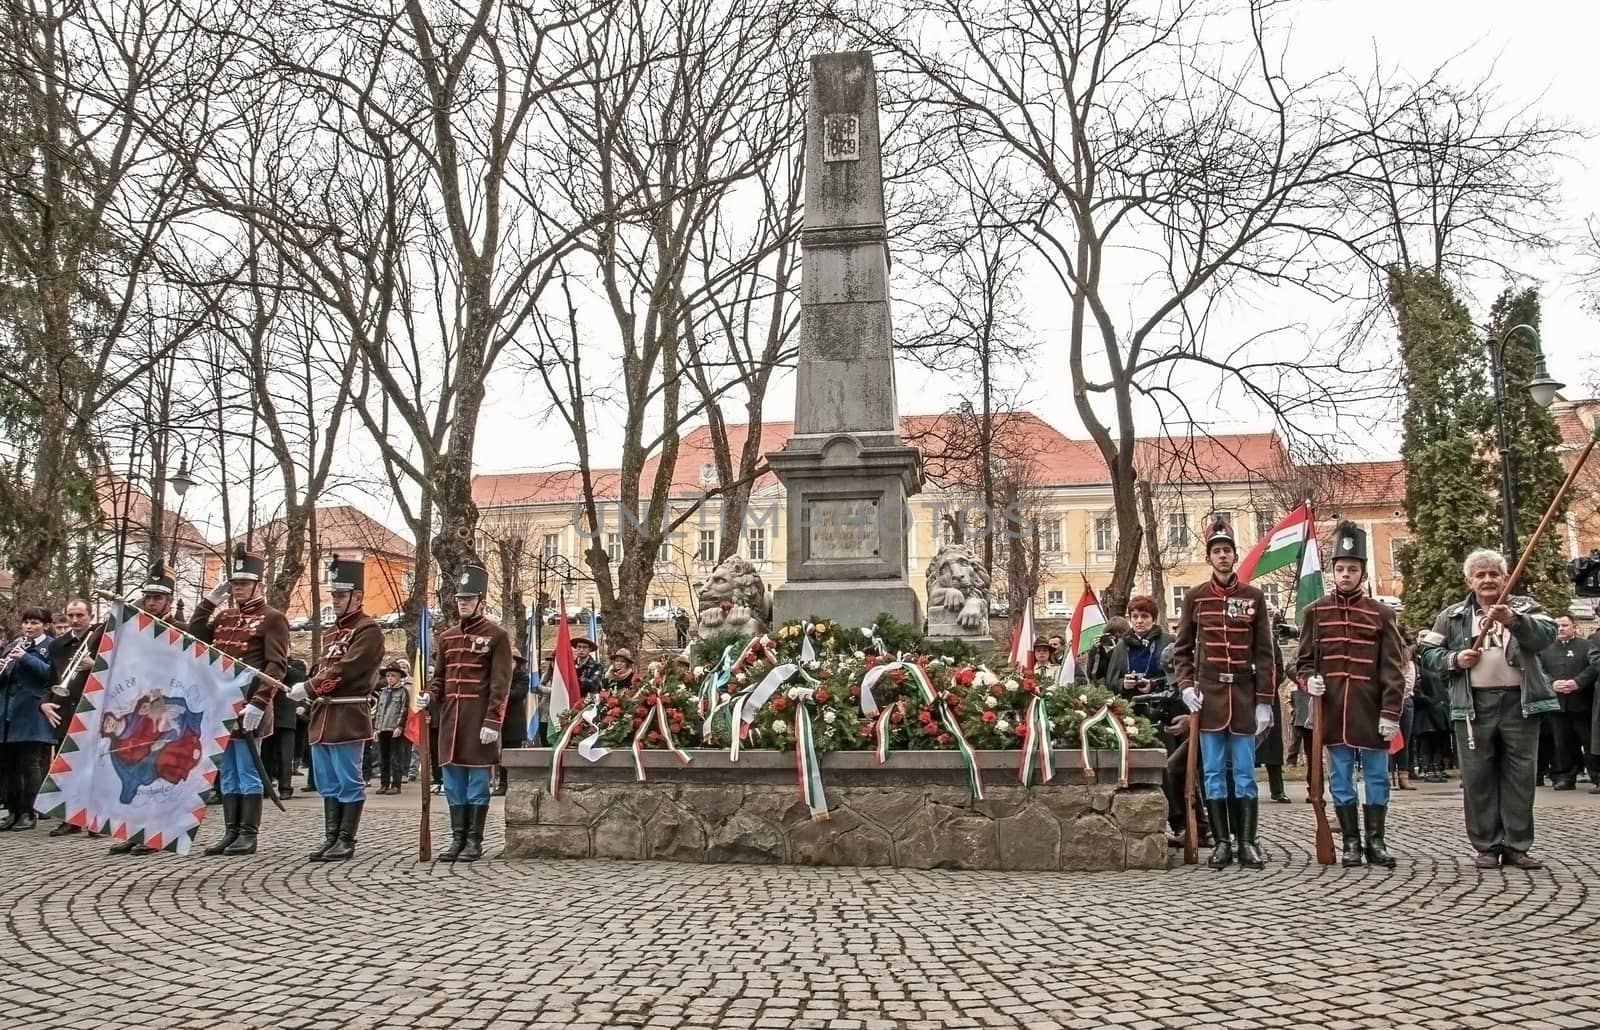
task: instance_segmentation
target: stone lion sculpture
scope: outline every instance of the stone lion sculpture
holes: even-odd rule
[[[719,563],[698,590],[698,616],[697,633],[702,637],[731,630],[740,634],[759,635],[766,631],[770,618],[770,607],[767,592],[759,573],[751,561],[735,555]]]
[[[947,544],[937,552],[927,571],[928,635],[987,636],[989,576],[985,567],[965,544]]]

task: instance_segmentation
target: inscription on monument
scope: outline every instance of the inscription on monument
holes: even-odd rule
[[[823,157],[825,162],[856,161],[860,159],[860,142],[859,138],[860,118],[855,114],[831,114],[824,117]]]
[[[810,557],[814,559],[877,559],[880,555],[880,532],[878,503],[870,499],[812,500],[807,509],[809,531]]]

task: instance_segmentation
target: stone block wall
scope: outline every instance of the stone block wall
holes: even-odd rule
[[[1017,870],[1105,870],[1166,867],[1165,799],[1159,787],[1162,752],[1134,752],[1128,788],[1117,788],[1114,770],[1102,768],[1095,783],[1083,775],[1079,751],[1057,751],[1057,778],[1052,784],[1025,789],[1016,783],[1016,752],[980,752],[986,799],[970,798],[957,754],[950,752],[906,752],[877,767],[869,754],[843,753],[823,756],[823,771],[831,818],[815,823],[795,790],[793,755],[747,751],[735,765],[721,752],[695,752],[690,766],[664,765],[660,753],[649,753],[648,781],[633,782],[631,755],[613,754],[592,765],[571,754],[565,764],[567,782],[557,799],[545,790],[549,751],[507,751],[506,857],[577,858]]]

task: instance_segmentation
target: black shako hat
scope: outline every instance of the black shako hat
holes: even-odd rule
[[[175,593],[176,583],[176,574],[175,570],[159,559],[153,559],[150,564],[149,571],[142,589],[145,594],[160,594],[171,595]]]
[[[469,564],[462,566],[456,581],[455,597],[486,596],[489,579],[487,570],[481,566]]]
[[[1237,544],[1231,527],[1225,519],[1217,518],[1209,523],[1206,535],[1205,546],[1208,554],[1212,546],[1219,543],[1225,543],[1237,550]]]
[[[235,547],[228,574],[229,581],[246,581],[259,582],[264,578],[265,559],[262,555],[250,552],[242,543]]]
[[[1335,526],[1332,558],[1335,562],[1340,559],[1352,559],[1361,562],[1364,568],[1368,564],[1369,558],[1368,533],[1348,520],[1342,520]]]
[[[342,558],[336,553],[331,555],[326,567],[327,581],[330,591],[355,591],[364,589],[364,561],[359,558]]]

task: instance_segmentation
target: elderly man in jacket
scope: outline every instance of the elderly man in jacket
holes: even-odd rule
[[[1445,609],[1422,639],[1417,656],[1423,668],[1438,674],[1446,683],[1463,779],[1467,835],[1477,854],[1475,863],[1480,869],[1502,865],[1537,870],[1542,864],[1528,854],[1534,842],[1533,811],[1540,716],[1560,710],[1560,703],[1539,657],[1556,637],[1555,623],[1531,597],[1507,594],[1507,560],[1495,550],[1476,550],[1462,564],[1469,597]]]

